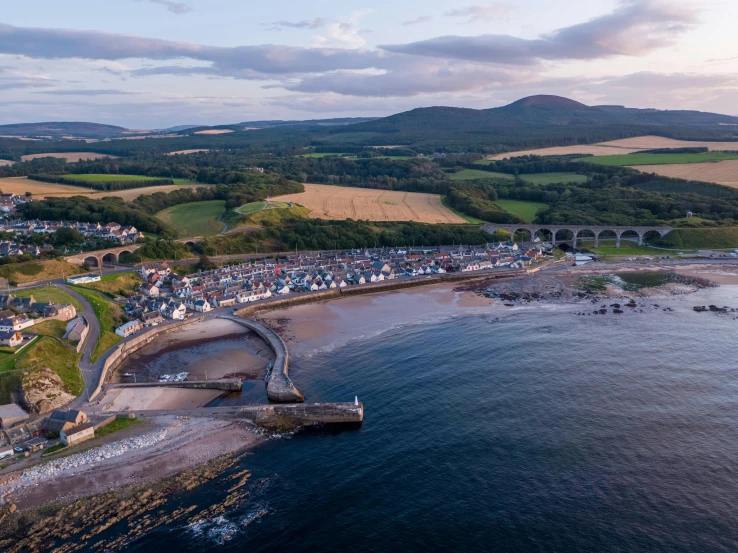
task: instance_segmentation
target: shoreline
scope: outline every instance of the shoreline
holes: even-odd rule
[[[280,333],[294,356],[305,358],[343,346],[355,340],[365,340],[396,328],[469,315],[489,315],[497,317],[519,313],[521,308],[544,311],[560,305],[575,309],[577,305],[589,305],[604,298],[640,297],[649,298],[692,294],[699,289],[687,286],[665,287],[653,291],[623,294],[623,290],[611,289],[587,296],[576,295],[575,283],[585,276],[637,272],[669,271],[691,277],[705,278],[718,285],[738,285],[738,266],[715,264],[682,264],[678,266],[603,264],[598,263],[581,267],[565,267],[512,279],[486,278],[480,275],[460,282],[436,282],[402,289],[367,291],[361,294],[324,299],[316,297],[311,301],[287,307],[273,306],[261,310],[255,318]],[[263,442],[264,438],[249,423],[211,417],[189,418],[161,415],[149,419],[130,435],[113,435],[93,444],[91,450],[113,442],[166,429],[167,436],[152,445],[108,459],[101,460],[57,475],[54,480],[42,480],[20,486],[13,485],[19,471],[0,474],[0,496],[7,497],[21,513],[30,513],[50,504],[70,505],[81,498],[120,493],[131,487],[153,486],[177,475],[199,470],[225,456],[239,456]],[[488,290],[494,288],[547,291],[550,296],[516,301],[491,297]],[[51,457],[43,464],[53,464],[60,457]],[[168,350],[173,344],[164,344],[161,350]],[[0,504],[0,523],[5,515]]]

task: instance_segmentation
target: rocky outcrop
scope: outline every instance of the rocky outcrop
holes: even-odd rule
[[[61,407],[75,399],[75,396],[67,392],[61,378],[49,368],[43,368],[24,375],[22,382],[24,393],[24,403],[28,408],[34,412],[42,414],[52,411]]]

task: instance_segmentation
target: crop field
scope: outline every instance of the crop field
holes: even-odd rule
[[[92,160],[104,158],[115,158],[118,156],[89,152],[64,152],[62,153],[46,153],[25,155],[21,157],[21,161],[27,161],[39,158],[50,157],[66,159],[68,163],[77,162],[81,160]]]
[[[320,158],[330,156],[350,156],[355,154],[346,153],[342,153],[330,152],[331,153],[323,152],[311,152],[313,153],[301,154],[296,157],[315,158]]]
[[[113,191],[99,191],[83,187],[34,181],[23,177],[10,177],[8,178],[0,178],[0,189],[4,193],[10,193],[22,195],[29,191],[34,197],[59,197],[84,196],[96,199],[104,197],[113,196],[122,198],[126,201],[132,201],[139,196],[161,192],[165,193],[185,188],[195,188],[209,186],[205,184],[178,184],[146,187],[134,189]]]
[[[636,153],[632,154],[608,156],[600,156],[596,158],[581,158],[578,160],[602,165],[613,166],[667,165],[672,165],[714,162],[728,160],[738,160],[738,154],[714,151],[700,153],[662,154]]]
[[[520,175],[521,179],[533,184],[550,184],[554,183],[571,182],[582,183],[587,181],[587,176],[571,172],[547,172],[549,173],[529,174],[524,174]],[[513,175],[497,172],[472,169],[465,169],[457,173],[453,173],[449,175],[450,180],[456,181],[461,180],[467,180],[487,178],[495,178],[514,179]]]
[[[194,237],[212,235],[216,234],[223,229],[223,225],[218,222],[218,218],[225,213],[225,201],[221,200],[194,202],[173,206],[157,213],[156,217],[174,227],[180,236],[187,237]]]
[[[15,162],[8,160],[0,159],[0,166],[8,166],[13,164]]]
[[[197,131],[193,134],[206,135],[214,135],[225,134],[234,132],[233,130],[229,129],[209,129],[207,130]]]
[[[535,218],[537,212],[544,209],[548,208],[547,204],[536,202],[532,202],[513,200],[498,200],[494,202],[508,212],[519,217],[528,223],[532,222]]]
[[[556,155],[589,154],[596,156],[603,156],[625,154],[646,150],[662,148],[707,147],[710,151],[723,150],[738,150],[738,142],[711,142],[678,140],[655,136],[642,136],[586,145],[579,145],[519,151],[490,156],[489,159],[496,160],[527,155],[550,156]]]
[[[341,220],[347,219],[377,221],[412,221],[426,223],[443,223],[462,224],[466,222],[463,218],[455,214],[443,205],[439,195],[432,194],[403,192],[313,184],[305,184],[305,192],[272,198],[277,201],[294,202],[303,206],[310,210],[310,217],[322,219]]]
[[[646,173],[655,173],[663,176],[698,181],[715,183],[736,188],[738,188],[738,160],[727,160],[718,162],[675,164],[643,165],[634,166],[633,168]]]

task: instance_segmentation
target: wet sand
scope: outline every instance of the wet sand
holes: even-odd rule
[[[223,395],[223,391],[206,389],[183,389],[160,387],[154,387],[148,388],[136,387],[134,388],[115,388],[106,392],[100,403],[103,410],[107,412],[179,409],[189,409],[203,407],[213,400]]]
[[[497,302],[467,290],[457,290],[455,282],[355,296],[302,305],[260,313],[257,318],[279,332],[286,341],[291,353],[306,354],[310,350],[332,347],[344,344],[350,340],[380,333],[390,328],[404,324],[446,318],[462,314],[488,311]]]

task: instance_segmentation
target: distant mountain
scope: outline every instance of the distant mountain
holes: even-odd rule
[[[267,120],[249,121],[233,124],[210,126],[187,126],[180,130],[170,129],[174,132],[179,132],[183,134],[193,134],[197,132],[223,130],[231,130],[235,132],[288,127],[301,127],[305,128],[316,127],[342,126],[372,121],[377,118],[363,117],[351,117],[347,118],[320,119],[308,120]]]
[[[179,132],[190,129],[200,127],[200,125],[179,125],[171,127],[162,130],[168,132]]]
[[[0,125],[0,136],[27,137],[32,138],[43,137],[60,138],[65,136],[69,136],[81,138],[111,138],[123,135],[126,129],[122,127],[109,125],[85,122],[40,122],[38,123],[28,123]]]
[[[564,97],[545,95],[538,95],[525,98],[501,107],[480,110],[449,107],[433,107],[416,109],[347,128],[345,132],[371,131],[384,133],[422,130],[442,132],[454,131],[491,132],[522,128],[547,127],[583,127],[616,125],[657,127],[664,126],[699,127],[714,127],[738,124],[738,117],[693,111],[679,111],[627,108],[620,106],[589,106]]]

